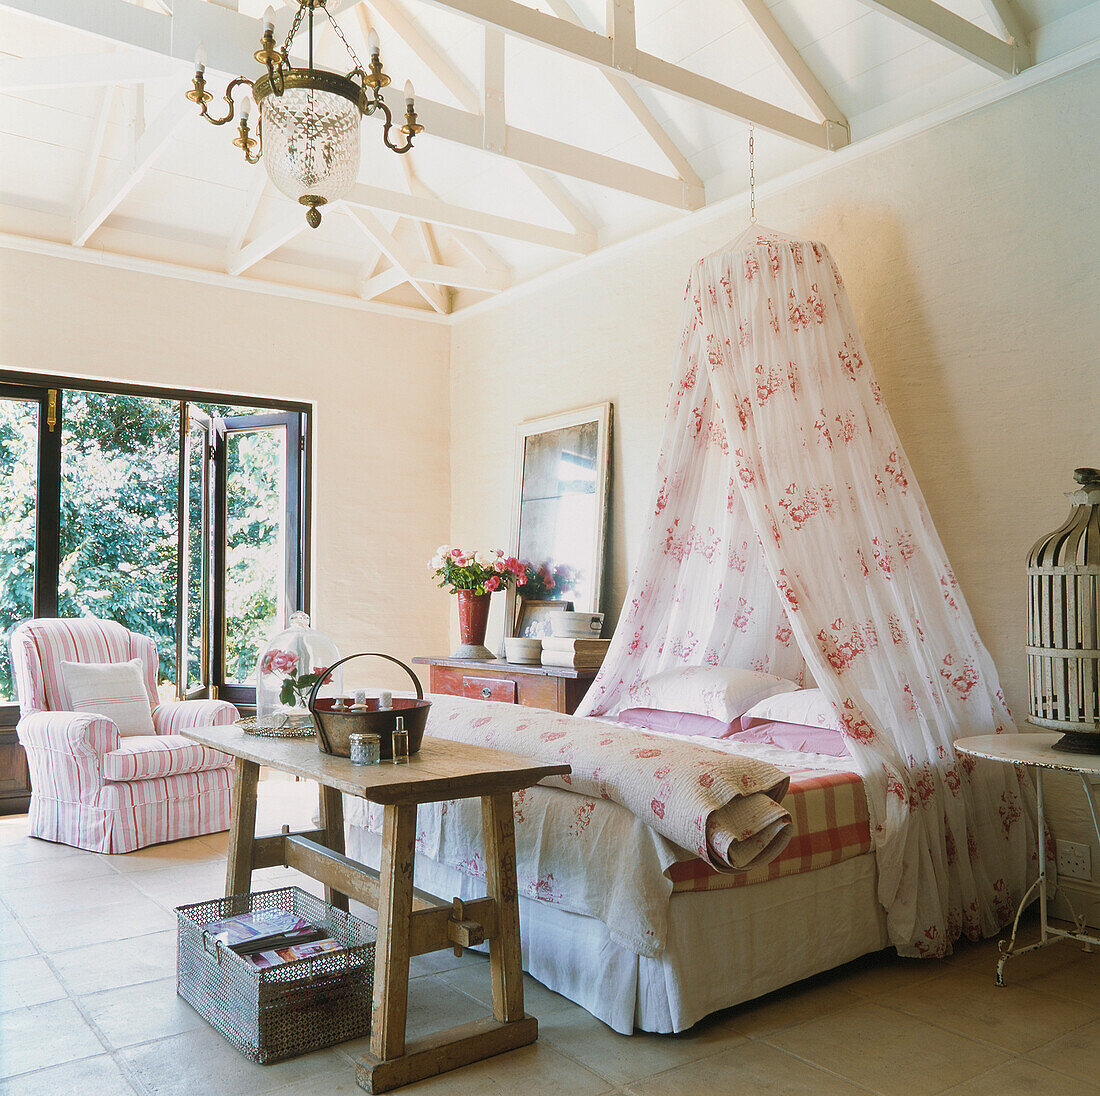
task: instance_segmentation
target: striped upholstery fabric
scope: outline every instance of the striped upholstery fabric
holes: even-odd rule
[[[155,642],[108,620],[36,619],[21,624],[11,635],[11,654],[22,714],[16,731],[27,753],[32,789],[29,817],[30,835],[97,852],[122,853],[152,844],[226,830],[230,821],[231,757],[190,743],[175,733],[187,727],[233,723],[239,716],[234,706],[220,701],[191,701],[158,705],[157,678],[159,663]],[[114,722],[99,715],[71,712],[60,668],[61,661],[123,662],[140,657],[156,736],[137,736],[121,739]]]
[[[670,869],[674,892],[724,889],[762,882],[835,864],[870,851],[871,843],[869,811],[861,779],[856,773],[803,769],[790,771],[791,784],[782,804],[791,813],[794,825],[792,840],[779,856],[760,868],[745,873],[719,874],[699,858],[676,863]]]
[[[201,745],[178,735],[130,736],[122,738],[120,748],[106,753],[103,759],[104,780],[126,782],[198,772],[206,769],[230,767],[232,760],[228,755]]]

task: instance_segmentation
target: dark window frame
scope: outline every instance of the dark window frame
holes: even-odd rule
[[[0,398],[20,399],[39,403],[39,452],[36,520],[34,616],[56,618],[58,609],[62,415],[65,391],[95,392],[175,401],[181,406],[181,424],[188,403],[259,408],[269,408],[280,416],[297,416],[298,429],[289,433],[298,438],[298,459],[289,463],[298,471],[297,507],[292,519],[298,527],[294,546],[288,536],[288,614],[298,608],[310,612],[310,578],[312,555],[313,404],[300,401],[201,390],[97,380],[59,374],[45,374],[0,368]],[[242,707],[255,704],[254,689],[230,685],[228,698]],[[0,702],[0,727],[15,726],[19,717],[18,702]],[[224,583],[214,582],[214,620],[224,622]],[[211,657],[211,684],[223,696],[220,663]],[[56,420],[52,431],[47,424],[50,391],[56,392]],[[292,551],[298,565],[293,572],[289,565]],[[177,590],[183,563],[177,560]],[[216,630],[211,650],[220,649]],[[223,537],[225,525],[223,512],[219,528]],[[218,529],[218,507],[212,516]]]

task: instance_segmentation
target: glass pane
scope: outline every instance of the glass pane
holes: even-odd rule
[[[227,436],[226,571],[226,630],[224,682],[240,685],[248,681],[269,635],[286,624],[285,530],[283,517],[285,510],[286,429],[282,426],[229,432]]]
[[[116,621],[155,640],[160,655],[159,680],[174,681],[178,535],[178,402],[106,393],[67,391],[64,396],[62,448],[59,609],[61,617],[91,615]]]
[[[206,454],[209,443],[209,432],[202,424],[192,423],[188,435],[186,463],[184,551],[186,651],[184,688],[189,691],[206,685],[207,650],[208,638],[205,632],[207,579],[209,564],[209,549],[208,508],[204,505],[209,489]]]
[[[0,398],[0,701],[13,701],[16,695],[10,662],[9,637],[15,626],[34,615],[34,580],[37,497],[39,403]]]

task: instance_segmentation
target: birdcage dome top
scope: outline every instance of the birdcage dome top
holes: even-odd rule
[[[1060,527],[1039,539],[1030,551],[1028,558],[1029,572],[1035,573],[1036,569],[1079,569],[1100,573],[1100,468],[1077,468],[1073,475],[1080,487],[1066,494],[1072,505],[1070,515]]]

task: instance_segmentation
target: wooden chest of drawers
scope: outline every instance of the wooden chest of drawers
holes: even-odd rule
[[[509,663],[502,660],[464,660],[422,657],[414,659],[414,663],[429,665],[429,692],[510,703],[573,714],[598,671]]]

